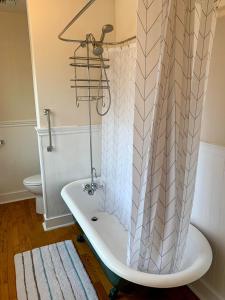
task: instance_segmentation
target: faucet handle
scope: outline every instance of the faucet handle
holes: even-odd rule
[[[90,188],[90,184],[84,184],[83,187],[83,191],[88,191]]]
[[[97,177],[97,173],[96,168],[93,167],[92,170],[95,177],[96,179]]]

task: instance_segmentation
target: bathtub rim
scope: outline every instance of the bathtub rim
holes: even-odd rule
[[[102,261],[113,273],[126,280],[140,285],[158,288],[168,288],[186,285],[198,280],[207,272],[211,265],[213,256],[212,254],[212,250],[209,243],[205,237],[194,225],[190,224],[190,232],[192,237],[199,243],[202,250],[199,254],[199,256],[191,266],[181,271],[171,274],[152,274],[135,270],[126,265],[118,259],[115,256],[92,225],[90,221],[82,212],[68,194],[67,189],[74,185],[81,186],[89,180],[87,179],[74,181],[64,186],[61,192],[62,197],[90,242],[97,254]]]

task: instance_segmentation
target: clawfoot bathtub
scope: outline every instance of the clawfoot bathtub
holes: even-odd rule
[[[126,265],[126,248],[128,236],[127,232],[113,215],[98,210],[98,204],[102,191],[98,189],[92,197],[83,191],[83,185],[89,180],[79,180],[66,185],[62,190],[61,194],[65,202],[86,236],[97,255],[107,268],[106,269],[111,271],[118,276],[130,282],[145,286],[160,288],[176,287],[188,284],[197,280],[205,274],[211,265],[212,259],[212,252],[209,243],[200,231],[192,225],[190,225],[187,243],[183,259],[181,270],[176,273],[166,275],[150,274],[135,270]],[[111,298],[114,299],[113,292]],[[117,292],[114,288],[116,294]]]

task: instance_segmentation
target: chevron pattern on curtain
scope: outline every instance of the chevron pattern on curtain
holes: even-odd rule
[[[132,188],[132,184],[133,134],[134,103],[135,99],[135,91],[136,45],[112,48],[106,52],[107,56],[110,60],[110,68],[108,72],[110,83],[112,102],[111,107],[108,113],[102,120],[102,150],[101,173],[101,177],[104,183],[104,187],[105,197],[100,205],[100,209],[114,215],[119,219],[121,224],[127,229],[130,222],[131,210]]]
[[[177,271],[182,267],[182,255],[184,251],[190,220],[195,183],[195,179],[200,137],[202,106],[206,91],[208,71],[216,22],[216,9],[217,1],[211,0],[139,0],[138,10],[136,97],[135,102],[133,156],[133,185],[132,212],[129,236],[128,264],[135,268],[146,272],[157,273],[169,273]]]

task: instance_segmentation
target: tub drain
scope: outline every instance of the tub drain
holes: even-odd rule
[[[98,218],[94,216],[90,219],[93,221],[97,221],[98,219]]]

